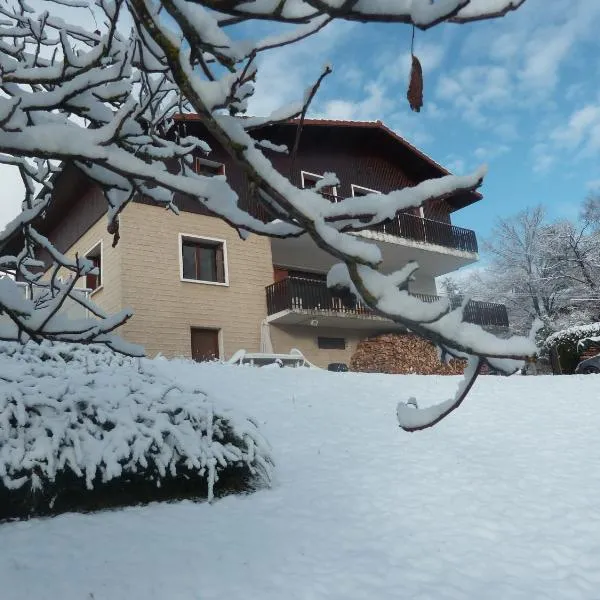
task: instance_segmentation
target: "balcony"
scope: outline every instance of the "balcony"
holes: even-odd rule
[[[82,319],[91,317],[88,310],[76,301],[69,297],[65,299],[60,311],[60,314],[69,318],[70,319]],[[84,288],[75,287],[73,290],[73,294],[81,297],[84,299],[89,299],[91,290]],[[22,292],[25,299],[31,299],[31,293],[28,285],[22,282],[15,282]],[[35,301],[45,290],[39,287],[33,287]]]
[[[368,229],[368,231],[385,234],[414,241],[419,243],[436,245],[455,250],[471,253],[478,253],[478,248],[476,236],[474,231],[449,224],[444,222],[431,220],[406,213],[398,213],[395,218],[382,223]]]
[[[356,323],[356,319],[376,319],[386,323],[390,322],[373,314],[370,309],[350,294],[339,295],[332,292],[323,281],[289,277],[266,287],[268,316],[281,314],[283,324],[301,324],[298,319],[283,319],[285,315],[296,313],[315,315],[316,314],[343,317],[350,324]],[[486,327],[508,327],[509,323],[505,305],[485,302],[470,301],[464,309],[465,321]],[[425,302],[432,302],[440,298],[432,295],[413,294]],[[327,324],[333,324],[330,319]]]
[[[364,231],[406,239],[417,243],[435,245],[454,250],[473,254],[478,252],[477,238],[474,231],[452,225],[448,223],[424,218],[400,211],[394,218],[374,226],[366,228]],[[269,220],[268,209],[262,204],[252,199],[246,208],[255,217],[265,222]],[[322,192],[321,195],[333,202],[337,201],[337,197]]]

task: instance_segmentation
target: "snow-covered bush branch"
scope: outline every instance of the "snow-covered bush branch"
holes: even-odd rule
[[[351,233],[381,223],[404,209],[479,187],[486,169],[463,177],[447,176],[376,197],[350,198],[332,205],[315,190],[297,188],[273,167],[250,132],[258,126],[302,116],[330,68],[326,67],[302,99],[263,118],[243,115],[254,90],[258,53],[278,48],[314,34],[335,19],[408,23],[424,29],[443,22],[468,22],[499,16],[518,7],[523,0],[404,0],[399,2],[311,0],[202,1],[174,0],[97,0],[88,6],[101,16],[102,25],[92,33],[46,15],[33,15],[25,3],[2,12],[7,24],[0,32],[6,47],[1,59],[3,96],[0,100],[0,152],[24,161],[20,168],[28,188],[24,214],[5,231],[0,243],[17,230],[23,231],[26,247],[12,266],[30,286],[47,285],[48,314],[37,322],[31,309],[20,315],[7,309],[20,339],[51,337],[118,344],[108,333],[129,316],[128,312],[111,318],[96,309],[96,330],[64,326],[58,315],[62,297],[73,296],[73,281],[93,268],[86,260],[69,261],[36,232],[31,222],[49,203],[55,161],[70,161],[101,186],[108,202],[108,226],[118,242],[118,216],[137,194],[175,211],[174,194],[179,192],[200,202],[210,213],[227,221],[244,237],[250,233],[284,237],[308,233],[318,246],[340,261],[330,276],[330,285],[350,288],[377,314],[392,319],[436,343],[444,356],[473,357],[472,381],[482,364],[490,363],[508,373],[516,369],[516,362],[536,350],[529,336],[501,340],[475,326],[463,323],[462,306],[453,311],[446,300],[427,305],[407,294],[407,286],[417,266],[411,263],[395,274],[380,274],[381,253],[377,245]],[[253,198],[273,217],[264,222],[238,207],[238,195],[223,178],[204,177],[194,170],[193,156],[211,151],[202,140],[183,134],[172,122],[176,113],[195,112],[211,134],[246,175]],[[296,29],[284,35],[252,41],[232,32],[235,25],[251,23],[255,19],[298,24]],[[54,260],[50,285],[34,269],[38,248],[44,249]],[[67,269],[72,275],[66,284],[57,275]],[[122,32],[133,15],[132,31]],[[72,9],[88,4],[76,1]],[[0,309],[8,305],[0,296]]]
[[[3,387],[0,404],[0,520],[4,519],[151,501],[159,498],[171,500],[185,496],[210,498],[232,486],[238,491],[269,483],[273,464],[269,447],[252,420],[225,407],[218,399],[210,398],[201,390],[173,380],[161,374],[152,361],[121,356],[101,347],[43,342],[39,345],[0,344],[0,369]]]

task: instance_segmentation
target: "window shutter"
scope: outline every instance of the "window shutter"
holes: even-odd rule
[[[218,282],[225,283],[225,273],[224,256],[224,252],[223,245],[219,244],[216,248],[215,256],[216,264],[216,278]]]

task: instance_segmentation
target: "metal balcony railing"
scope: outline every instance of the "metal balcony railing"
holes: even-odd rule
[[[424,218],[407,213],[400,212],[394,218],[374,226],[366,228],[366,230],[376,232],[425,244],[430,244],[471,253],[478,253],[477,239],[474,231],[456,226],[445,222]],[[256,200],[248,200],[244,208],[257,218],[265,222],[270,219],[268,209],[261,203]],[[322,192],[322,196],[336,202],[339,198]]]
[[[348,315],[371,315],[370,309],[359,301],[350,293],[339,294],[330,290],[324,281],[293,277],[289,277],[270,285],[266,289],[268,315],[272,315],[285,310],[305,310],[335,312]],[[487,327],[508,327],[509,323],[506,307],[500,304],[476,301],[470,301],[465,308],[465,321]],[[439,296],[418,294],[413,294],[425,302],[432,302],[440,298]],[[458,301],[454,301],[452,307],[458,306]]]

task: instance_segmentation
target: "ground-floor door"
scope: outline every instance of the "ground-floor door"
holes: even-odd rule
[[[213,329],[191,328],[191,352],[193,360],[201,362],[218,359],[220,357],[219,346],[219,330]]]

